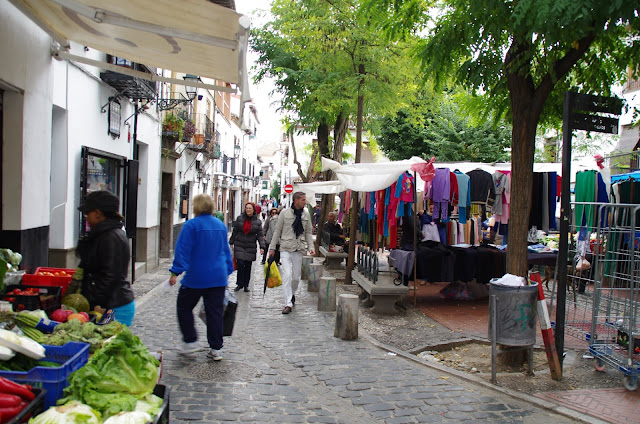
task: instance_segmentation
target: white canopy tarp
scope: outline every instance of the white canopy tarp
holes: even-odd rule
[[[511,170],[511,163],[495,163],[491,164],[475,162],[450,162],[446,163],[435,163],[436,168],[448,168],[452,171],[457,170],[464,173],[477,169],[483,170],[492,174],[496,171],[501,170]],[[577,172],[596,169],[595,162],[591,158],[584,160],[571,161],[571,183],[575,183],[575,176]],[[533,163],[533,172],[555,172],[562,177],[562,163]]]
[[[413,157],[407,160],[379,163],[361,163],[345,165],[341,165],[337,162],[326,158],[322,158],[322,171],[331,170],[336,174],[339,181],[344,188],[362,192],[370,192],[385,189],[397,181],[402,173],[411,169],[413,165],[420,164],[426,164],[429,162],[417,157]],[[420,188],[420,178],[417,183]]]
[[[306,195],[308,202],[313,204],[313,200],[316,194],[338,194],[348,189],[342,185],[340,181],[336,180],[331,181],[326,181],[307,183],[294,183],[294,192],[303,191]]]
[[[205,0],[153,0],[9,0],[19,9],[62,45],[62,49],[69,48],[67,39],[109,54],[153,67],[168,69],[176,72],[187,73],[235,84],[248,96],[248,82],[246,70],[246,52],[250,19],[232,10]]]

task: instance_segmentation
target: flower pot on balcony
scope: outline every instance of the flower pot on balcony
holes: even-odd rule
[[[205,144],[204,143],[204,134],[195,134],[194,137],[194,144],[199,145]]]

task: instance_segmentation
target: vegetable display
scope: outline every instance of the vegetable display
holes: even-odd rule
[[[8,423],[10,421],[24,409],[29,403],[35,399],[35,396],[30,387],[19,384],[4,378],[0,376],[0,424]]]
[[[113,336],[123,330],[126,326],[120,322],[114,321],[104,325],[99,325],[89,322],[82,324],[79,320],[72,319],[65,323],[58,324],[51,334],[43,334],[43,339],[42,343],[48,345],[61,346],[70,341],[85,342],[90,344],[90,352],[93,353],[102,346],[103,341]]]
[[[88,406],[76,401],[72,401],[62,406],[50,407],[48,410],[29,420],[29,424],[76,424],[80,423],[85,424],[102,424],[100,413]]]
[[[64,389],[65,398],[58,401],[59,405],[70,401],[77,400],[100,412],[104,417],[109,417],[120,412],[133,411],[137,404],[138,400],[145,399],[154,389],[158,379],[158,368],[159,362],[133,333],[125,326],[114,338],[110,340],[90,358],[86,365],[70,375],[69,380],[69,386]]]

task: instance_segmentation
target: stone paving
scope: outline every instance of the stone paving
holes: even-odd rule
[[[162,350],[164,370],[161,383],[170,386],[170,423],[207,423],[228,422],[251,423],[386,423],[390,424],[446,422],[465,423],[563,423],[580,422],[492,389],[430,367],[375,346],[363,336],[354,341],[344,341],[333,337],[335,313],[317,311],[317,294],[306,292],[306,281],[299,287],[293,314],[281,315],[283,305],[281,288],[269,289],[263,297],[263,274],[259,262],[254,263],[251,293],[238,292],[239,307],[233,336],[225,339],[222,362],[207,360],[205,351],[185,356],[177,353],[181,340],[175,312],[177,288],[163,290],[160,283],[168,277],[169,261],[164,261],[158,269],[139,278],[134,285],[138,308],[132,329],[152,351]],[[204,324],[196,318],[201,344],[206,347]],[[230,278],[230,287],[235,287],[235,273]]]

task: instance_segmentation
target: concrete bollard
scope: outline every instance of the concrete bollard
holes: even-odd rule
[[[359,308],[358,304],[359,300],[357,295],[349,294],[340,294],[336,314],[336,320],[334,333],[334,337],[338,337],[344,340],[352,340],[358,338],[358,320]]]
[[[301,278],[303,280],[307,280],[309,277],[309,265],[313,263],[313,258],[315,257],[306,255],[302,257]]]
[[[322,277],[320,283],[318,298],[318,311],[336,311],[336,279],[333,277]]]
[[[320,264],[313,263],[309,265],[308,288],[308,292],[319,292],[320,281],[323,273],[323,266],[324,265]]]

